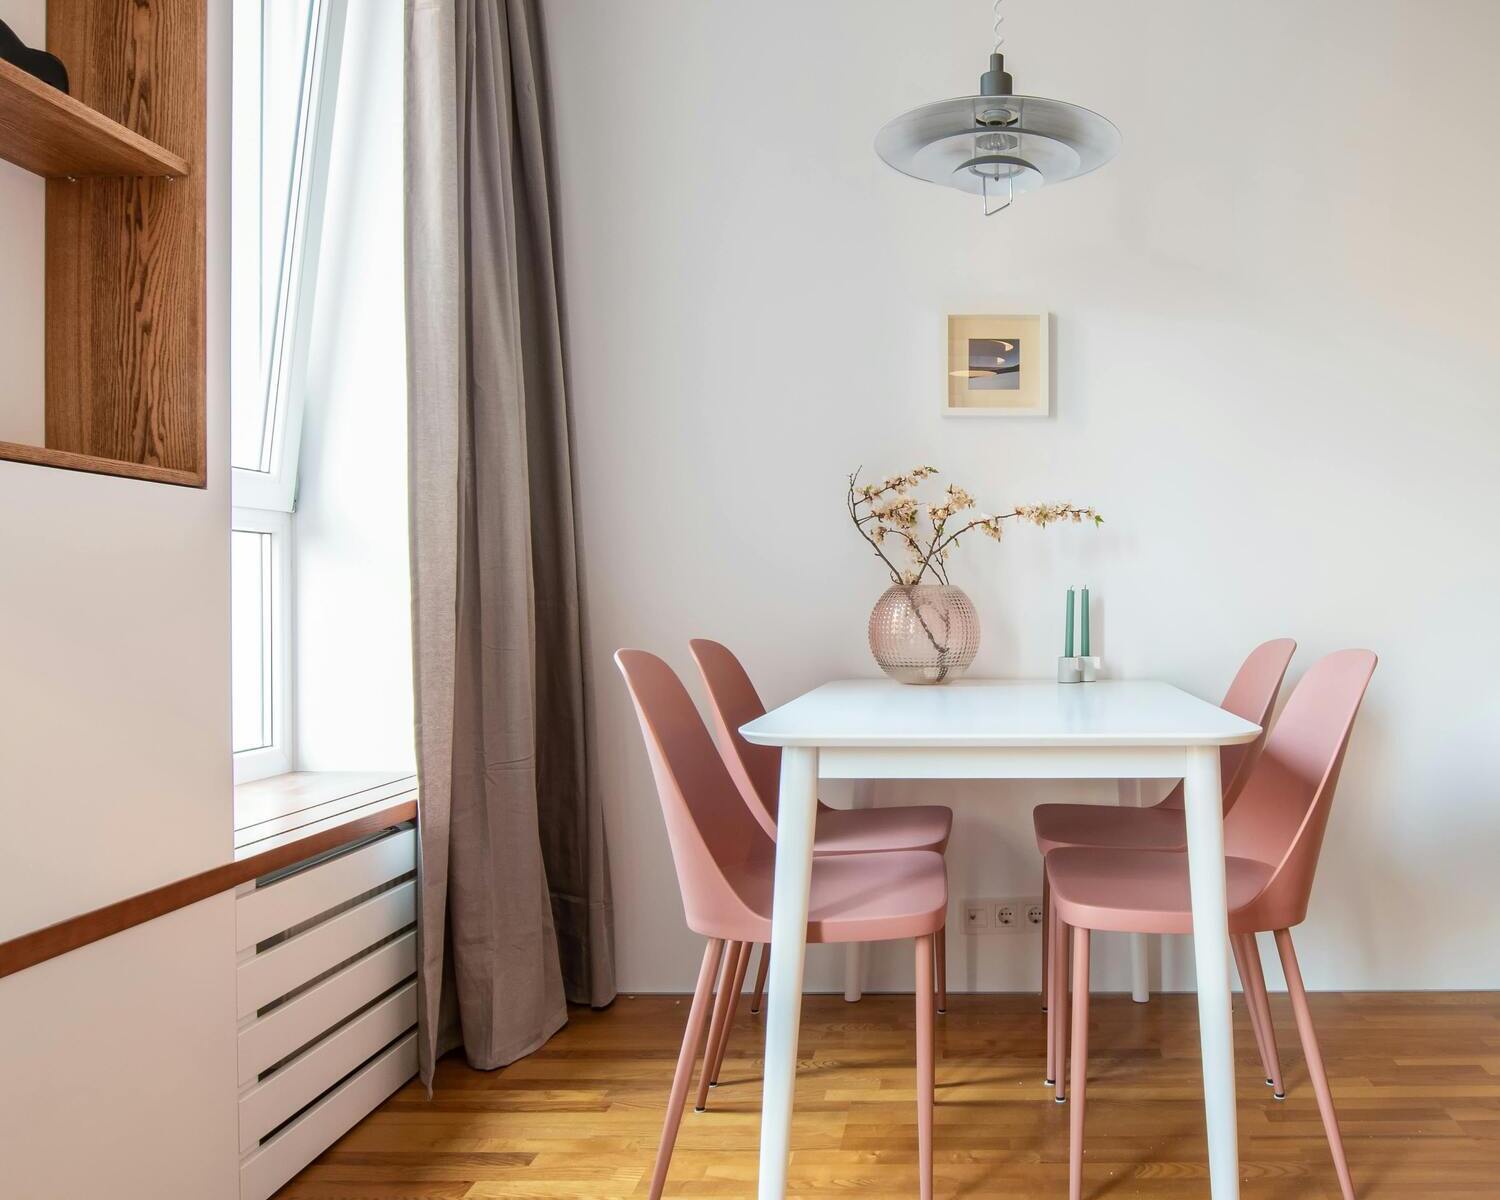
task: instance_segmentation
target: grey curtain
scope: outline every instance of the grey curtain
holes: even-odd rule
[[[421,842],[420,987],[421,1069],[429,1085],[436,1057],[458,1044],[477,1068],[499,1067],[536,1049],[566,1021],[566,1000],[602,1006],[614,997],[612,914],[601,806],[592,786],[585,732],[586,688],[556,249],[550,213],[545,68],[536,0],[406,0],[406,259],[413,620]]]

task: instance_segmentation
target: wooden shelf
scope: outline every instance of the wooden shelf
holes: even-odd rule
[[[0,157],[46,178],[68,178],[116,176],[181,177],[189,173],[188,161],[42,82],[9,63],[0,60]]]
[[[0,440],[0,459],[97,474],[105,474],[160,483],[201,488],[207,485],[204,472],[138,463]]]
[[[47,48],[68,67],[71,95],[65,95],[9,64],[0,62],[0,157],[45,178],[45,286],[45,385],[42,446],[0,442],[0,460],[199,488],[206,482],[206,217],[205,126],[207,5],[201,0],[47,0]]]

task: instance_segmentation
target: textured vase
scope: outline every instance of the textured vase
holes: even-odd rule
[[[972,662],[979,648],[980,634],[977,613],[965,592],[954,585],[893,585],[879,598],[869,618],[868,635],[871,652],[882,670],[894,679],[907,684],[939,684],[959,676]]]

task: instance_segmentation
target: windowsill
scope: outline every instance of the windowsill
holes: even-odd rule
[[[292,842],[411,803],[416,793],[416,776],[394,772],[293,772],[237,785],[234,790],[234,856],[237,861]]]

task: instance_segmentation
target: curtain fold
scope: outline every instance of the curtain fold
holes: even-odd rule
[[[613,929],[601,804],[592,787],[586,732],[587,701],[569,421],[548,166],[545,64],[536,0],[407,0],[406,255],[414,680],[416,692],[421,882],[419,1012],[422,1077],[429,1085],[436,1057],[459,1044],[476,1068],[500,1067],[536,1049],[566,1021],[566,1000],[602,1006],[614,996]]]

